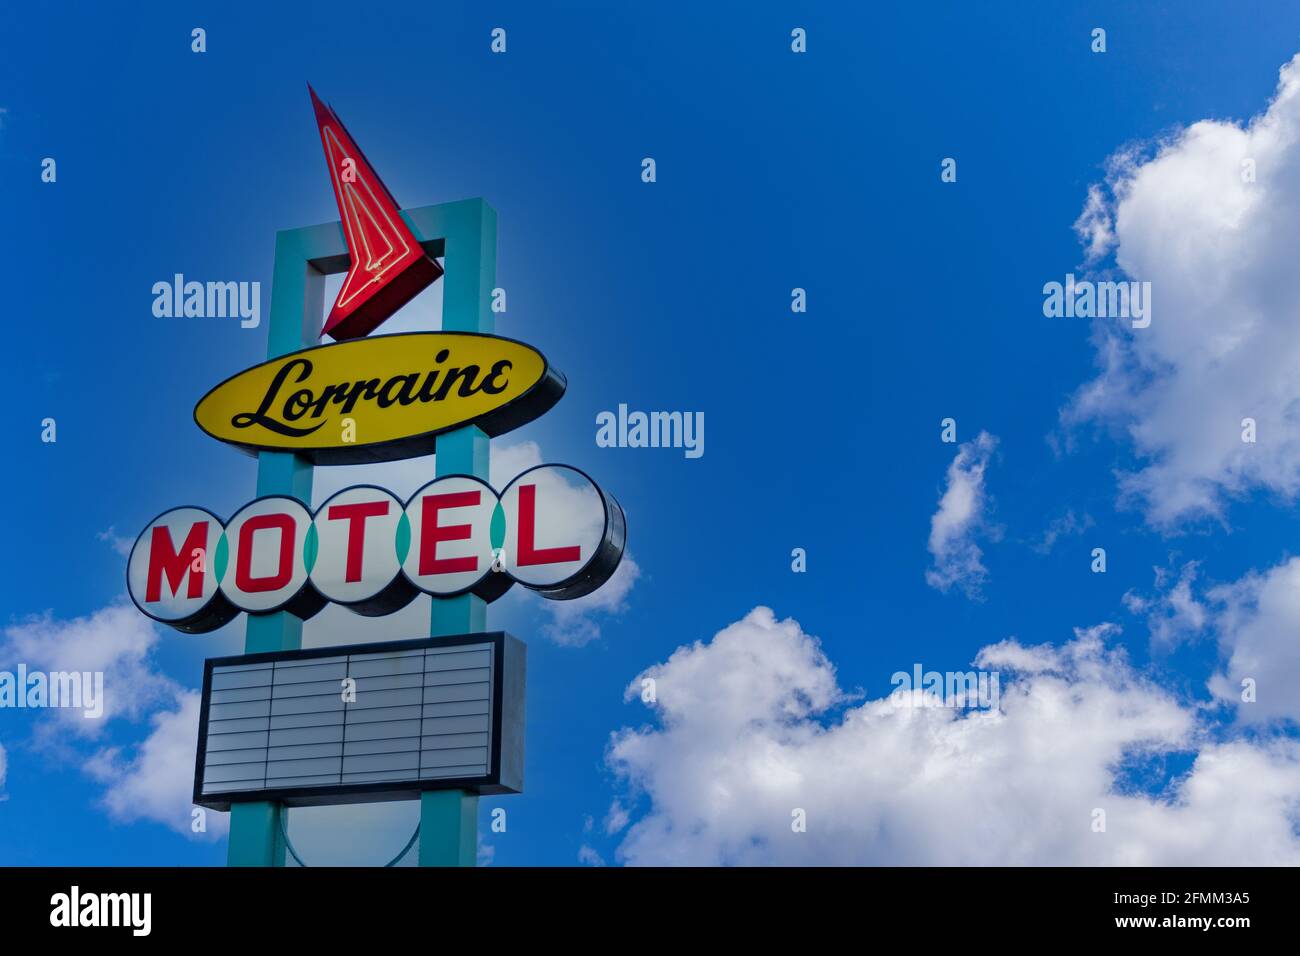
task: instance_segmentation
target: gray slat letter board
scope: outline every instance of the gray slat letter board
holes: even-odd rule
[[[216,809],[228,809],[231,801],[276,799],[291,805],[312,805],[412,798],[422,790],[454,787],[487,793],[518,792],[522,789],[523,645],[509,635],[494,633],[209,660],[206,670],[194,802]],[[344,699],[345,677],[355,680],[355,700]]]

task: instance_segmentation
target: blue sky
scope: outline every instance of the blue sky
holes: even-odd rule
[[[1243,315],[1257,317],[1240,335],[1263,353],[1287,354],[1287,271],[1268,250],[1290,233],[1258,208],[1232,218],[1238,147],[1177,138],[1202,119],[1238,125],[1267,110],[1300,37],[1300,10],[1236,4],[939,5],[834,9],[822,4],[561,6],[392,3],[358,20],[354,5],[322,2],[292,13],[272,4],[12,9],[0,15],[0,250],[10,299],[0,389],[4,443],[3,668],[63,643],[85,617],[83,648],[129,621],[94,617],[123,599],[124,557],[113,546],[167,507],[193,502],[227,516],[253,494],[254,462],[198,432],[191,408],[211,386],[264,357],[266,332],[223,319],[155,319],[150,286],[179,272],[192,279],[261,281],[268,313],[274,231],[336,219],[305,82],[331,102],[403,206],[484,196],[500,213],[499,279],[510,299],[497,331],[538,347],[568,376],[568,393],[551,413],[495,443],[587,469],[624,504],[638,577],[616,605],[590,611],[600,637],[577,645],[555,640],[556,618],[538,602],[512,598],[488,617],[529,643],[527,792],[482,801],[485,861],[514,865],[592,862],[964,862],[927,843],[943,812],[903,817],[889,799],[934,752],[908,752],[879,791],[817,763],[850,710],[888,695],[895,670],[967,668],[983,647],[1067,645],[1076,629],[1111,623],[1105,646],[1128,654],[1094,675],[1095,648],[1045,669],[1006,649],[988,659],[1022,671],[1028,701],[1053,675],[1107,699],[1149,684],[1163,709],[1104,753],[1058,753],[1064,767],[1119,768],[1098,792],[1144,794],[1128,820],[1165,819],[1169,841],[1127,844],[1138,862],[1219,862],[1221,846],[1186,838],[1189,774],[1243,745],[1267,751],[1278,819],[1246,822],[1245,859],[1295,803],[1294,687],[1273,685],[1268,722],[1244,716],[1206,689],[1239,650],[1256,670],[1296,666],[1271,638],[1289,618],[1268,617],[1267,581],[1284,591],[1297,528],[1293,386],[1256,390],[1246,362],[1232,376],[1177,343],[1213,341]],[[222,864],[226,846],[113,794],[182,692],[197,687],[204,657],[240,651],[242,620],[218,635],[150,634],[145,623],[111,666],[144,686],[92,735],[46,714],[0,710],[0,864]],[[735,725],[771,731],[743,752],[706,739],[702,714],[623,698],[629,682],[682,649],[679,664],[757,688],[790,684],[795,696]],[[1042,314],[1043,283],[1141,266],[1154,282],[1157,335]],[[618,407],[704,412],[706,453],[595,447],[595,415]],[[343,841],[301,836],[299,851],[345,862],[379,862],[404,843],[402,810],[349,809]],[[799,777],[790,807],[830,800],[803,846],[787,848],[788,818],[745,816],[747,787],[782,807],[772,779]],[[1217,457],[1196,438],[1212,410],[1261,420],[1259,461]],[[1280,218],[1300,194],[1282,181],[1300,162],[1262,129],[1258,184]],[[931,585],[933,522],[953,522],[956,554],[983,567],[945,591]],[[796,630],[754,622],[753,654],[727,657],[716,635],[762,605]],[[1078,399],[1113,335],[1142,369],[1105,378],[1096,406]],[[1047,862],[1092,861],[1045,819],[1027,842]],[[1225,220],[1235,263],[1219,282],[1194,242]],[[944,512],[939,500],[954,484],[973,495],[970,513]],[[1075,232],[1093,185],[1106,182],[1092,226]],[[1232,169],[1194,181],[1202,149]],[[493,806],[508,809],[507,833],[486,833]],[[1008,805],[978,773],[990,801],[985,820]],[[807,29],[808,53],[791,53],[791,28]],[[507,29],[507,53],[491,54],[489,31]],[[958,444],[940,442],[940,420],[956,419]],[[207,53],[190,52],[191,28],[207,29]],[[791,288],[807,289],[808,312],[791,313]],[[57,183],[41,183],[42,158],[57,159]],[[57,443],[40,442],[43,418],[57,419]],[[943,158],[957,158],[957,182],[940,182]],[[808,572],[791,573],[794,547],[807,549]],[[1107,549],[1106,574],[1090,572],[1094,547]],[[1106,29],[1106,53],[1090,52],[1092,28]],[[639,178],[645,156],[657,160],[657,183]],[[1181,154],[1154,166],[1159,141]],[[1187,210],[1228,210],[1207,225]],[[853,816],[878,796],[879,819]],[[1204,811],[1232,831],[1230,810]]]

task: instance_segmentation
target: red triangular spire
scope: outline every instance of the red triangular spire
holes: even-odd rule
[[[332,109],[325,105],[308,84],[351,261],[349,270],[321,333],[337,340],[364,337],[444,273],[441,267],[425,253],[401,216],[398,205]]]

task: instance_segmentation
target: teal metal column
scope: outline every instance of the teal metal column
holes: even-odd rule
[[[268,360],[311,344],[323,311],[323,276],[309,265],[300,230],[277,233],[268,337]],[[264,802],[236,803],[231,806],[228,866],[284,866],[286,853],[282,832],[282,815],[288,811],[280,803]],[[311,507],[312,465],[292,453],[262,452],[258,457],[256,495],[280,494],[296,497]],[[245,653],[299,649],[301,645],[302,621],[285,611],[267,615],[247,615]]]
[[[403,216],[421,244],[444,242],[443,330],[493,332],[491,293],[496,281],[496,212],[480,198],[403,210]],[[268,337],[268,359],[317,343],[324,312],[324,274],[346,271],[348,252],[340,221],[277,232]],[[477,794],[458,790],[423,794],[418,858],[421,866],[476,865]],[[286,851],[281,833],[282,805],[266,802],[233,804],[227,865],[284,866]],[[469,426],[438,437],[436,447],[436,474],[465,473],[488,479],[488,439],[478,428]],[[311,505],[312,465],[294,454],[262,452],[258,462],[257,495],[289,494]],[[284,612],[247,618],[245,653],[298,649],[301,645],[302,621]],[[469,595],[433,603],[431,632],[432,636],[486,631],[486,605]]]
[[[444,331],[494,332],[494,323],[490,305],[496,274],[496,212],[482,201],[456,205],[456,228],[446,228],[442,327]],[[428,791],[422,794],[418,858],[420,866],[476,866],[478,794],[459,790]],[[436,444],[435,475],[466,474],[489,480],[489,440],[479,428],[471,426],[439,436]],[[467,594],[450,599],[432,601],[431,636],[486,631],[486,604],[481,598]]]

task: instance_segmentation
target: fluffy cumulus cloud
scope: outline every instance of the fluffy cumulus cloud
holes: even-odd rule
[[[1300,489],[1300,340],[1296,334],[1294,303],[1300,299],[1300,272],[1292,262],[1300,231],[1300,55],[1282,68],[1276,94],[1266,110],[1246,123],[1200,120],[1148,149],[1126,149],[1110,159],[1106,186],[1092,188],[1077,226],[1089,261],[1101,273],[1121,272],[1132,281],[1151,282],[1151,324],[1135,330],[1126,320],[1097,320],[1093,332],[1101,372],[1075,394],[1061,416],[1068,426],[1090,420],[1124,428],[1138,457],[1136,467],[1119,475],[1121,501],[1141,508],[1152,525],[1165,530],[1194,519],[1225,520],[1229,501],[1259,489],[1292,501]],[[1243,441],[1244,419],[1253,419],[1257,441]]]
[[[123,823],[156,822],[197,841],[223,838],[229,827],[228,814],[207,812],[205,831],[194,831],[192,793],[201,695],[173,681],[157,670],[152,651],[163,635],[131,605],[112,605],[83,618],[64,620],[46,614],[5,628],[0,662],[24,660],[32,670],[102,670],[105,674],[105,714],[101,720],[84,720],[78,711],[49,711],[34,725],[33,740],[50,755],[77,765],[102,788],[98,803],[111,819]],[[354,807],[293,810],[289,826],[292,839],[311,864],[321,865],[364,862],[379,865],[396,854],[411,834],[418,811],[406,804],[392,804],[359,812]],[[313,630],[318,621],[307,622],[308,644],[356,642],[355,616],[342,609],[332,609],[337,618]],[[427,633],[429,610],[426,598],[423,604],[392,617],[406,620],[406,630],[383,629],[376,639]],[[341,847],[336,837],[343,822],[358,839]],[[127,721],[148,728],[142,735],[125,729]]]
[[[99,803],[112,818],[123,821],[152,820],[195,838],[214,837],[225,831],[225,817],[209,813],[206,835],[191,830],[191,796],[198,724],[198,694],[169,679],[158,669],[152,653],[161,636],[157,628],[130,604],[117,603],[80,618],[61,619],[47,613],[6,626],[0,646],[0,667],[10,671],[23,662],[30,671],[103,673],[103,716],[86,720],[81,710],[59,708],[43,712],[33,725],[33,746],[55,759],[75,763],[104,787]],[[109,728],[146,721],[149,729],[145,737],[133,745],[108,744]]]
[[[1236,704],[1237,719],[1247,724],[1264,724],[1285,719],[1300,723],[1300,698],[1295,689],[1300,686],[1300,663],[1296,635],[1300,633],[1300,558],[1292,558],[1262,573],[1251,573],[1236,582],[1211,589],[1208,598],[1216,610],[1215,625],[1224,660],[1221,669],[1210,682],[1210,690],[1221,699]],[[1243,692],[1253,685],[1253,700],[1243,700]]]
[[[115,526],[111,526],[107,529],[96,534],[96,539],[110,546],[120,557],[128,558],[136,540],[117,534]]]
[[[683,647],[632,682],[626,696],[640,701],[644,679],[655,680],[657,725],[623,729],[612,736],[607,758],[634,816],[617,849],[618,860],[632,864],[982,864],[1187,865],[1300,863],[1300,742],[1286,736],[1238,739],[1210,734],[1200,704],[1180,699],[1138,672],[1115,645],[1112,624],[1079,631],[1065,644],[1025,646],[1011,639],[982,649],[975,666],[1001,674],[1001,708],[987,713],[918,705],[911,695],[851,700],[840,690],[833,665],[800,625],[759,607],[706,642]],[[1182,758],[1188,769],[1170,777],[1162,771]],[[796,833],[796,810],[802,810],[807,831]],[[1095,832],[1096,811],[1104,811],[1105,831]]]
[[[1051,521],[1038,540],[1029,542],[1029,546],[1038,553],[1049,555],[1059,540],[1081,534],[1093,526],[1094,522],[1091,516],[1085,512],[1081,517],[1072,509],[1067,509],[1066,513]]]
[[[946,487],[940,499],[938,509],[932,517],[928,547],[934,561],[925,574],[929,585],[945,593],[955,586],[974,598],[988,576],[976,538],[982,533],[992,531],[986,520],[987,496],[985,489],[985,472],[998,442],[995,437],[982,431],[974,440],[961,445],[946,474]]]
[[[29,671],[103,673],[103,717],[88,720],[81,709],[50,709],[37,727],[38,739],[55,747],[67,732],[82,737],[98,737],[108,721],[119,717],[138,721],[160,704],[172,700],[179,686],[155,669],[151,654],[160,637],[152,623],[129,604],[119,602],[82,617],[61,620],[48,613],[23,619],[4,628],[0,648],[0,667],[12,671],[22,662]]]
[[[627,609],[627,597],[641,574],[640,568],[630,553],[626,553],[610,580],[594,593],[568,601],[551,601],[539,598],[530,598],[534,602],[539,602],[550,618],[542,627],[542,633],[558,644],[572,646],[581,646],[601,637],[601,621],[623,612]]]
[[[630,814],[627,808],[622,805],[621,801],[616,799],[612,802],[604,822],[604,829],[606,834],[615,834],[626,827],[630,819]]]
[[[1153,644],[1157,649],[1166,650],[1185,640],[1199,636],[1210,622],[1210,611],[1196,593],[1195,584],[1198,574],[1198,562],[1188,562],[1176,571],[1171,568],[1155,567],[1155,596],[1146,596],[1134,590],[1126,593],[1123,598],[1124,605],[1132,614],[1145,615]]]
[[[1212,637],[1220,652],[1219,666],[1206,685],[1213,697],[1232,708],[1234,719],[1243,725],[1284,727],[1287,723],[1300,724],[1300,699],[1293,690],[1300,685],[1300,659],[1297,655],[1295,635],[1300,633],[1300,558],[1289,558],[1274,566],[1225,583],[1199,582],[1200,565],[1192,560],[1179,566],[1157,567],[1152,592],[1129,591],[1123,598],[1128,611],[1145,618],[1154,648],[1165,651],[1185,642]]]
[[[101,802],[112,819],[127,823],[143,820],[159,822],[184,835],[214,839],[228,831],[228,814],[205,813],[206,832],[194,831],[192,797],[196,743],[198,737],[200,694],[195,690],[177,692],[171,707],[158,710],[150,718],[151,732],[143,742],[129,750],[113,747],[100,750],[85,763],[86,772],[106,786]]]

